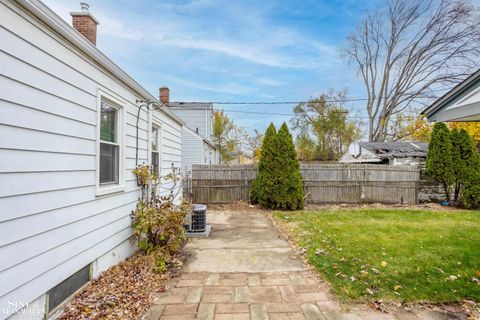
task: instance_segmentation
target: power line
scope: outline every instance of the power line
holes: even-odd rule
[[[318,104],[323,103],[346,102],[356,102],[373,100],[374,101],[389,98],[387,97],[378,97],[374,98],[356,98],[334,99],[324,100],[316,102],[309,100],[311,101],[208,101],[210,102],[202,101],[186,101],[174,102],[181,105],[184,104],[206,104],[229,105],[279,105],[302,104]],[[431,99],[438,98],[435,96],[419,96],[413,100],[422,99]],[[440,89],[430,90],[430,92],[434,92],[443,91],[451,88],[438,88]],[[407,96],[411,94],[405,94],[400,96]]]
[[[219,109],[213,109],[216,111],[221,111],[237,113],[248,114],[270,115],[275,116],[294,116],[297,114],[291,113],[277,113],[265,112],[247,111],[237,110]],[[356,116],[352,115],[354,116],[346,116],[346,118],[353,119],[369,119],[369,117],[367,116]]]

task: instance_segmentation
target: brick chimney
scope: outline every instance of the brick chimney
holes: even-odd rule
[[[89,11],[89,6],[86,2],[81,2],[81,12],[71,12],[73,29],[74,28],[80,33],[88,40],[93,44],[96,45],[96,38],[98,21]]]
[[[159,99],[161,103],[168,105],[169,103],[169,88],[167,87],[160,87],[159,91],[160,95],[160,97]]]

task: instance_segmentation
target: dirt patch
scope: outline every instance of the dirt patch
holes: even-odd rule
[[[167,280],[177,275],[183,262],[188,257],[179,255],[174,266],[172,266],[165,274],[160,274],[153,271],[154,256],[150,255],[146,255],[139,252],[123,262],[110,268],[106,271],[98,278],[90,282],[65,305],[64,308],[56,318],[62,320],[85,319],[139,319],[146,311],[152,303],[152,298],[153,294],[164,291]]]
[[[369,208],[392,209],[430,210],[441,211],[454,211],[460,209],[453,207],[443,206],[438,203],[425,203],[416,205],[407,203],[401,204],[385,204],[377,203],[359,204],[346,203],[342,204],[306,204],[304,211],[313,211],[329,209],[361,209]],[[261,207],[244,202],[235,202],[237,203],[225,204],[207,204],[209,212],[216,213],[238,213],[242,212],[261,213],[271,212],[272,210],[261,209]]]

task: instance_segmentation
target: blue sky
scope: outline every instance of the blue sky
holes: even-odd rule
[[[150,92],[157,97],[159,87],[164,85],[170,87],[171,101],[300,101],[315,97],[330,88],[342,89],[347,87],[351,98],[365,98],[365,92],[353,66],[349,66],[341,56],[341,48],[345,45],[345,40],[368,10],[374,9],[381,1],[348,0],[344,1],[299,0],[261,0],[230,1],[224,0],[161,0],[89,0],[90,10],[101,23],[98,27],[97,46]],[[251,131],[255,128],[263,131],[272,120],[276,125],[289,120],[291,116],[271,116],[226,112],[237,123]],[[71,18],[68,12],[79,11],[79,0],[44,0],[44,2],[69,23]],[[280,113],[292,113],[292,105],[217,106],[218,109]],[[351,115],[359,115],[362,103],[350,104]]]

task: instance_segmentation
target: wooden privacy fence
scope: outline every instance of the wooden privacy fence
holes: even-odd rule
[[[372,165],[318,164],[301,164],[301,171],[307,203],[398,203],[402,202],[411,203],[418,203],[417,185],[420,177],[419,171],[416,167],[406,166]],[[194,203],[214,204],[231,203],[238,201],[248,201],[250,185],[257,175],[257,165],[193,165],[189,192]]]

